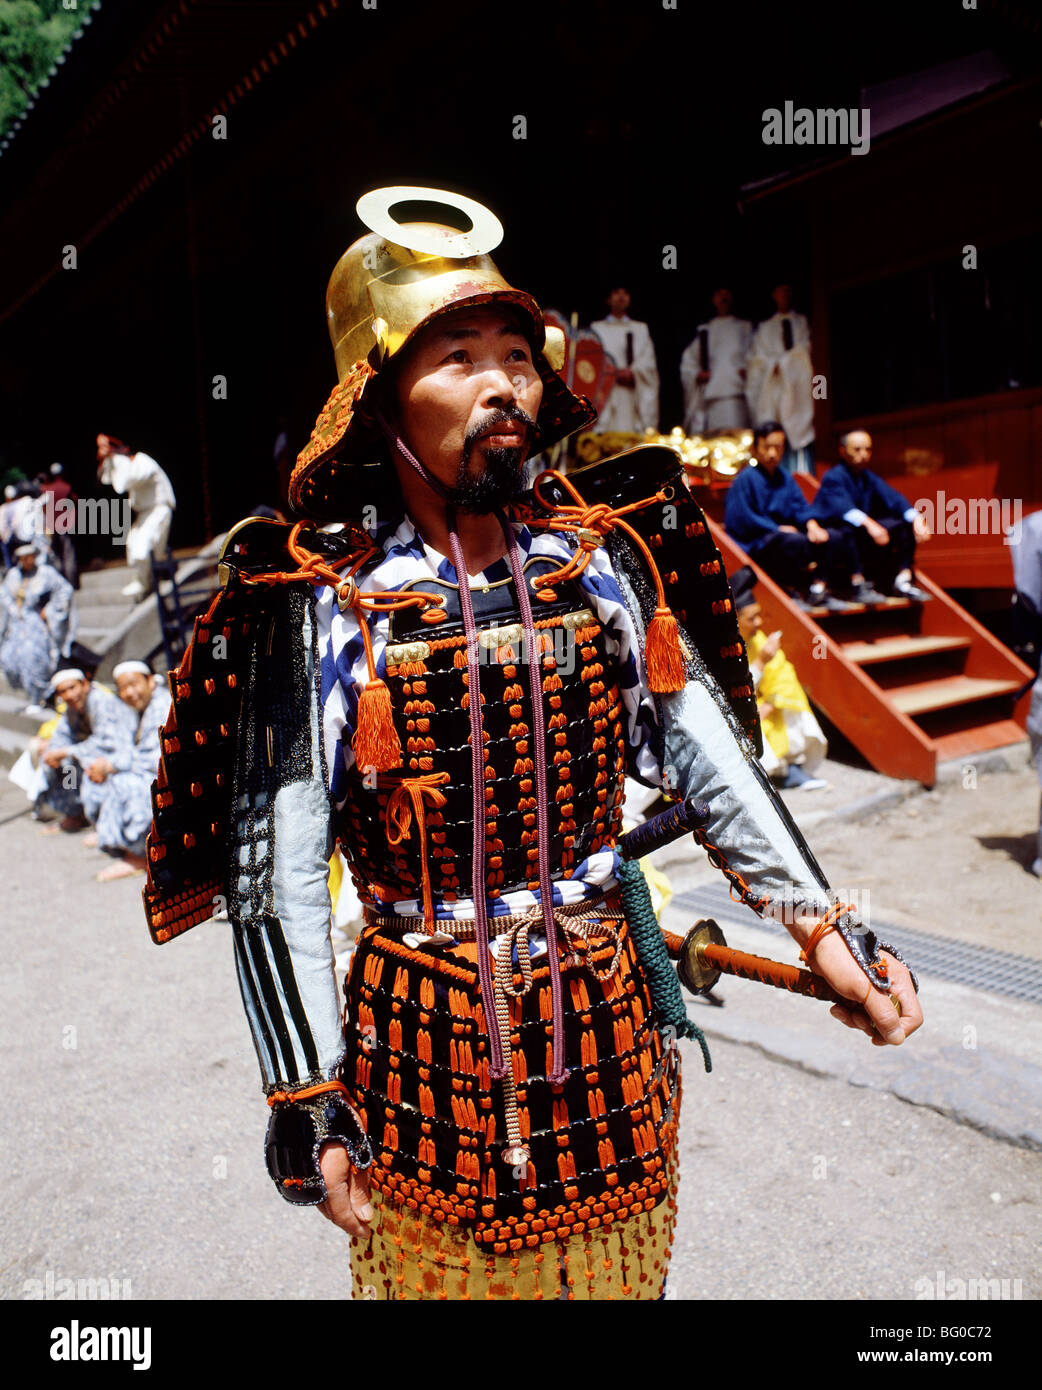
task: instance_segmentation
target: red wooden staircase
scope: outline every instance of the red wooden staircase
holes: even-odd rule
[[[925,605],[894,598],[885,606],[832,615],[822,608],[806,614],[732,541],[720,524],[710,519],[709,524],[729,574],[742,564],[750,564],[760,580],[757,592],[766,631],[783,630],[783,646],[810,698],[878,771],[896,778],[912,778],[932,787],[940,760],[971,757],[991,749],[1022,742],[1033,673],[917,567],[917,583],[933,597]]]

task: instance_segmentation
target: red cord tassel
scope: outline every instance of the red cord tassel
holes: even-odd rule
[[[368,681],[359,699],[356,730],[352,744],[357,763],[362,770],[374,768],[379,772],[387,772],[402,766],[402,748],[393,722],[390,692],[383,680],[375,678]]]
[[[650,691],[657,693],[669,693],[681,690],[685,683],[684,665],[676,619],[668,607],[658,607],[648,630],[646,649],[646,664]]]

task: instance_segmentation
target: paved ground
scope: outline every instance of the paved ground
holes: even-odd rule
[[[5,1102],[0,1125],[7,1162],[7,1204],[0,1244],[0,1297],[21,1300],[37,1281],[110,1280],[141,1299],[342,1297],[347,1286],[346,1239],[314,1213],[294,1211],[277,1198],[264,1171],[261,1148],[266,1115],[224,928],[214,923],[158,949],[148,939],[140,906],[140,880],[98,885],[92,879],[101,858],[73,837],[42,838],[7,785],[0,794],[7,964],[0,995]],[[723,1009],[693,1001],[691,1010],[710,1036],[715,1070],[703,1075],[697,1052],[686,1044],[681,1210],[671,1284],[676,1298],[913,1298],[938,1277],[1004,1279],[1027,1300],[1042,1293],[1039,1139],[1042,1006],[924,978],[927,1027],[902,1049],[878,1050],[834,1024],[823,1006],[734,980],[721,987]],[[844,821],[850,806],[895,790],[870,774],[851,775],[809,837],[833,881],[856,887],[859,874],[879,883],[877,916],[953,937],[961,928],[956,909],[970,890],[988,933],[1008,950],[1038,957],[1042,885],[1025,874],[1021,859],[1037,815],[1038,787],[1030,772],[982,774],[972,791],[952,782],[931,797],[918,791]],[[718,877],[686,851],[664,852],[678,896]],[[787,946],[740,916],[720,916],[732,943],[767,955]],[[692,912],[671,906],[668,927],[685,930]],[[812,814],[817,792],[791,801],[801,819]]]

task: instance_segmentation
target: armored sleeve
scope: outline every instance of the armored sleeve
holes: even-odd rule
[[[653,695],[649,689],[643,656],[644,644],[640,599],[635,587],[640,570],[619,564],[611,566],[605,551],[594,556],[586,584],[619,662],[620,688],[627,716],[632,768],[641,779],[680,798],[693,796],[709,805],[708,839],[775,916],[788,908],[821,914],[829,905],[828,883],[764,770],[722,691],[689,642],[686,664],[688,678],[682,690],[670,695]]]
[[[233,927],[237,975],[266,1090],[312,1086],[333,1079],[344,1050],[329,931],[328,859],[332,848],[329,799],[320,736],[320,718],[316,676],[316,629],[313,597],[299,585],[274,596],[266,633],[254,646],[244,692],[236,763],[228,912]]]

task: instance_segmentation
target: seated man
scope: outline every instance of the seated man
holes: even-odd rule
[[[827,741],[792,665],[780,647],[781,631],[765,634],[760,606],[755,596],[756,577],[751,567],[743,566],[730,578],[740,633],[745,641],[757,697],[757,705],[764,736],[764,751],[760,761],[768,775],[783,788],[811,790],[828,787],[828,782],[814,774],[827,753]]]
[[[143,662],[130,660],[115,666],[113,676],[119,698],[132,713],[136,729],[131,740],[110,755],[101,758],[88,769],[88,779],[80,789],[84,812],[96,827],[94,842],[106,853],[114,856],[114,862],[95,875],[100,883],[128,876],[145,870],[145,838],[152,819],[151,786],[157,774],[160,756],[160,730],[169,715],[171,700],[168,690]]]
[[[738,473],[728,491],[725,509],[725,529],[771,577],[799,600],[802,607],[821,605],[832,611],[847,611],[852,605],[836,597],[832,590],[852,588],[852,572],[858,565],[848,528],[830,530],[818,522],[795,479],[779,465],[787,447],[785,430],[772,420],[755,427],[752,451],[755,462]],[[872,601],[859,594],[855,595],[859,602]]]
[[[133,742],[135,722],[128,708],[112,694],[98,686],[78,667],[58,671],[52,682],[53,692],[66,703],[66,709],[48,740],[36,743],[35,750],[48,770],[46,784],[36,803],[37,813],[47,804],[62,816],[60,829],[69,833],[84,829],[88,823],[81,798],[84,775],[95,780],[107,760],[121,757]]]
[[[915,584],[912,569],[916,542],[929,541],[931,534],[924,520],[903,495],[868,468],[873,448],[871,436],[864,430],[852,430],[841,438],[839,452],[842,461],[826,471],[813,506],[813,516],[825,526],[845,529],[855,540],[861,569],[876,591],[923,602],[931,596]]]

